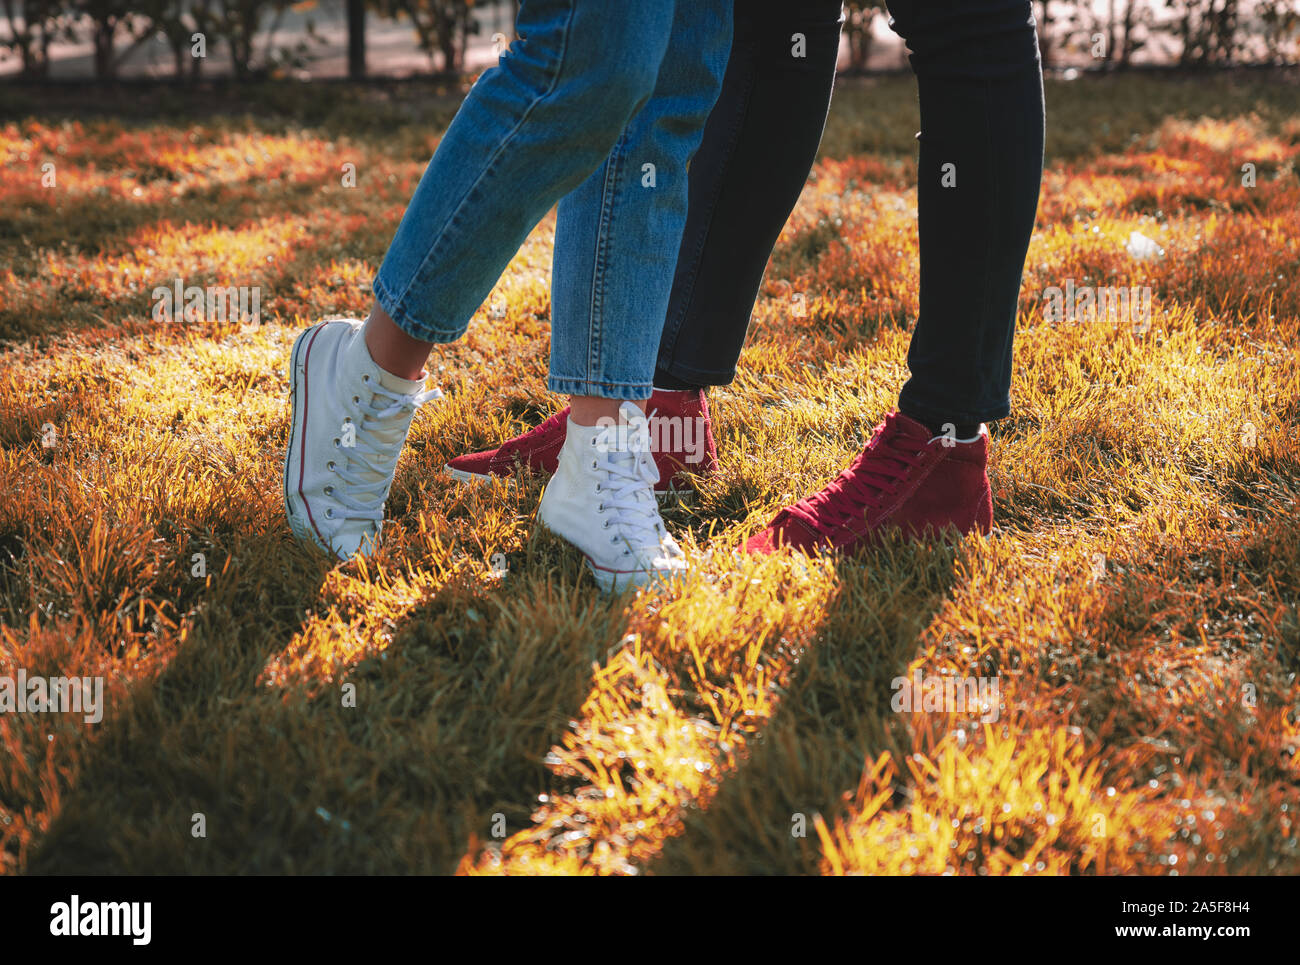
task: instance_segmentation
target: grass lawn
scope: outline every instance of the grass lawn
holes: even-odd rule
[[[602,598],[575,551],[531,523],[542,484],[524,479],[467,489],[440,473],[445,460],[536,424],[564,403],[545,391],[553,218],[536,228],[461,343],[433,357],[430,377],[447,395],[418,415],[389,501],[384,548],[373,561],[339,566],[292,540],[281,509],[280,472],[289,414],[284,369],[295,332],[323,314],[365,314],[370,280],[457,97],[424,85],[269,87],[206,94],[199,108],[168,91],[0,93],[0,674],[103,677],[104,717],[0,712],[0,872],[920,873],[1298,874],[1300,803],[1300,84],[1262,75],[1193,79],[1137,77],[1048,81],[1048,165],[1021,297],[1012,415],[991,430],[995,532],[952,545],[887,545],[860,559],[737,559],[734,551],[781,506],[819,487],[852,458],[896,397],[917,304],[914,83],[907,76],[841,83],[817,167],[773,255],[736,382],[711,393],[722,469],[665,517],[694,564],[682,587]],[[164,322],[152,318],[152,290],[184,285],[261,286],[261,325]],[[1150,286],[1149,321],[1052,320],[1044,289],[1073,286]],[[895,711],[896,677],[995,677],[998,709]],[[1125,248],[1135,230],[1157,241],[1164,255],[1137,261]]]

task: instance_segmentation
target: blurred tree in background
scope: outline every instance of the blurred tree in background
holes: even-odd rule
[[[73,0],[69,5],[74,16],[79,16],[88,24],[93,45],[94,71],[97,79],[110,80],[116,77],[118,65],[137,47],[151,38],[155,33],[152,19],[144,10],[145,5],[133,0]]]
[[[317,7],[312,0],[0,0],[0,50],[18,59],[20,79],[38,80],[49,77],[52,44],[78,40],[91,46],[94,75],[111,82],[134,51],[153,38],[166,43],[178,78],[197,80],[207,57],[224,50],[236,80],[261,76],[310,63],[313,45],[322,41],[311,18],[294,26],[292,42],[274,42],[286,12],[303,13]],[[1300,58],[1300,0],[1033,0],[1045,66],[1070,66],[1117,70],[1132,67],[1139,51],[1147,61],[1192,68],[1294,63]],[[481,34],[510,33],[520,0],[338,0],[347,34],[347,72],[354,80],[366,76],[366,25],[368,15],[408,24],[435,72],[463,73],[471,38]],[[885,0],[846,0],[844,70],[867,71],[876,45],[875,33],[887,15]]]
[[[843,31],[848,47],[847,70],[856,72],[866,70],[873,45],[875,22],[885,8],[885,0],[846,0],[843,6],[845,19]]]
[[[469,36],[479,31],[477,21],[473,19],[474,0],[374,0],[375,9],[384,15],[399,20],[407,19],[412,23],[421,49],[432,57],[435,51],[440,55],[438,67],[445,73],[456,73],[462,69]]]
[[[40,79],[49,75],[49,48],[56,39],[73,39],[73,15],[68,5],[62,0],[3,0],[8,37],[0,46],[19,55],[21,65],[20,76],[24,79]]]

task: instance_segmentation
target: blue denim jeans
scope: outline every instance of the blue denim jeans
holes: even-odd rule
[[[720,88],[730,47],[732,0],[523,0],[517,18],[518,41],[470,90],[426,169],[374,281],[375,298],[397,325],[415,338],[440,344],[458,339],[532,228],[559,201],[553,269],[552,370],[548,384],[552,391],[638,400],[650,396],[659,340],[686,216],[687,169]]]

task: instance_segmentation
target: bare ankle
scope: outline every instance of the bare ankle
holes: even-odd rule
[[[570,418],[576,425],[593,426],[604,424],[617,424],[620,420],[620,410],[623,400],[594,396],[586,396],[572,395],[570,399]],[[647,400],[629,400],[644,412]]]
[[[424,367],[433,345],[410,336],[396,324],[376,301],[365,324],[363,339],[374,363],[391,374],[405,379],[418,380],[425,377]]]

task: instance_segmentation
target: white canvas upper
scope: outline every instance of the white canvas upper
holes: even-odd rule
[[[320,322],[299,335],[292,349],[289,376],[292,409],[290,434],[284,466],[284,504],[291,529],[298,538],[311,541],[346,561],[358,553],[369,554],[379,546],[384,505],[394,477],[397,461],[416,409],[431,399],[442,397],[439,389],[424,391],[423,381],[402,379],[383,370],[372,359],[363,339],[363,322],[349,319]]]
[[[542,524],[581,550],[601,589],[614,591],[683,573],[687,568],[685,555],[666,530],[659,514],[654,488],[659,476],[651,451],[647,418],[636,405],[625,401],[619,410],[623,426],[587,427],[568,420],[566,439],[558,458],[557,471],[546,486],[537,515]]]

